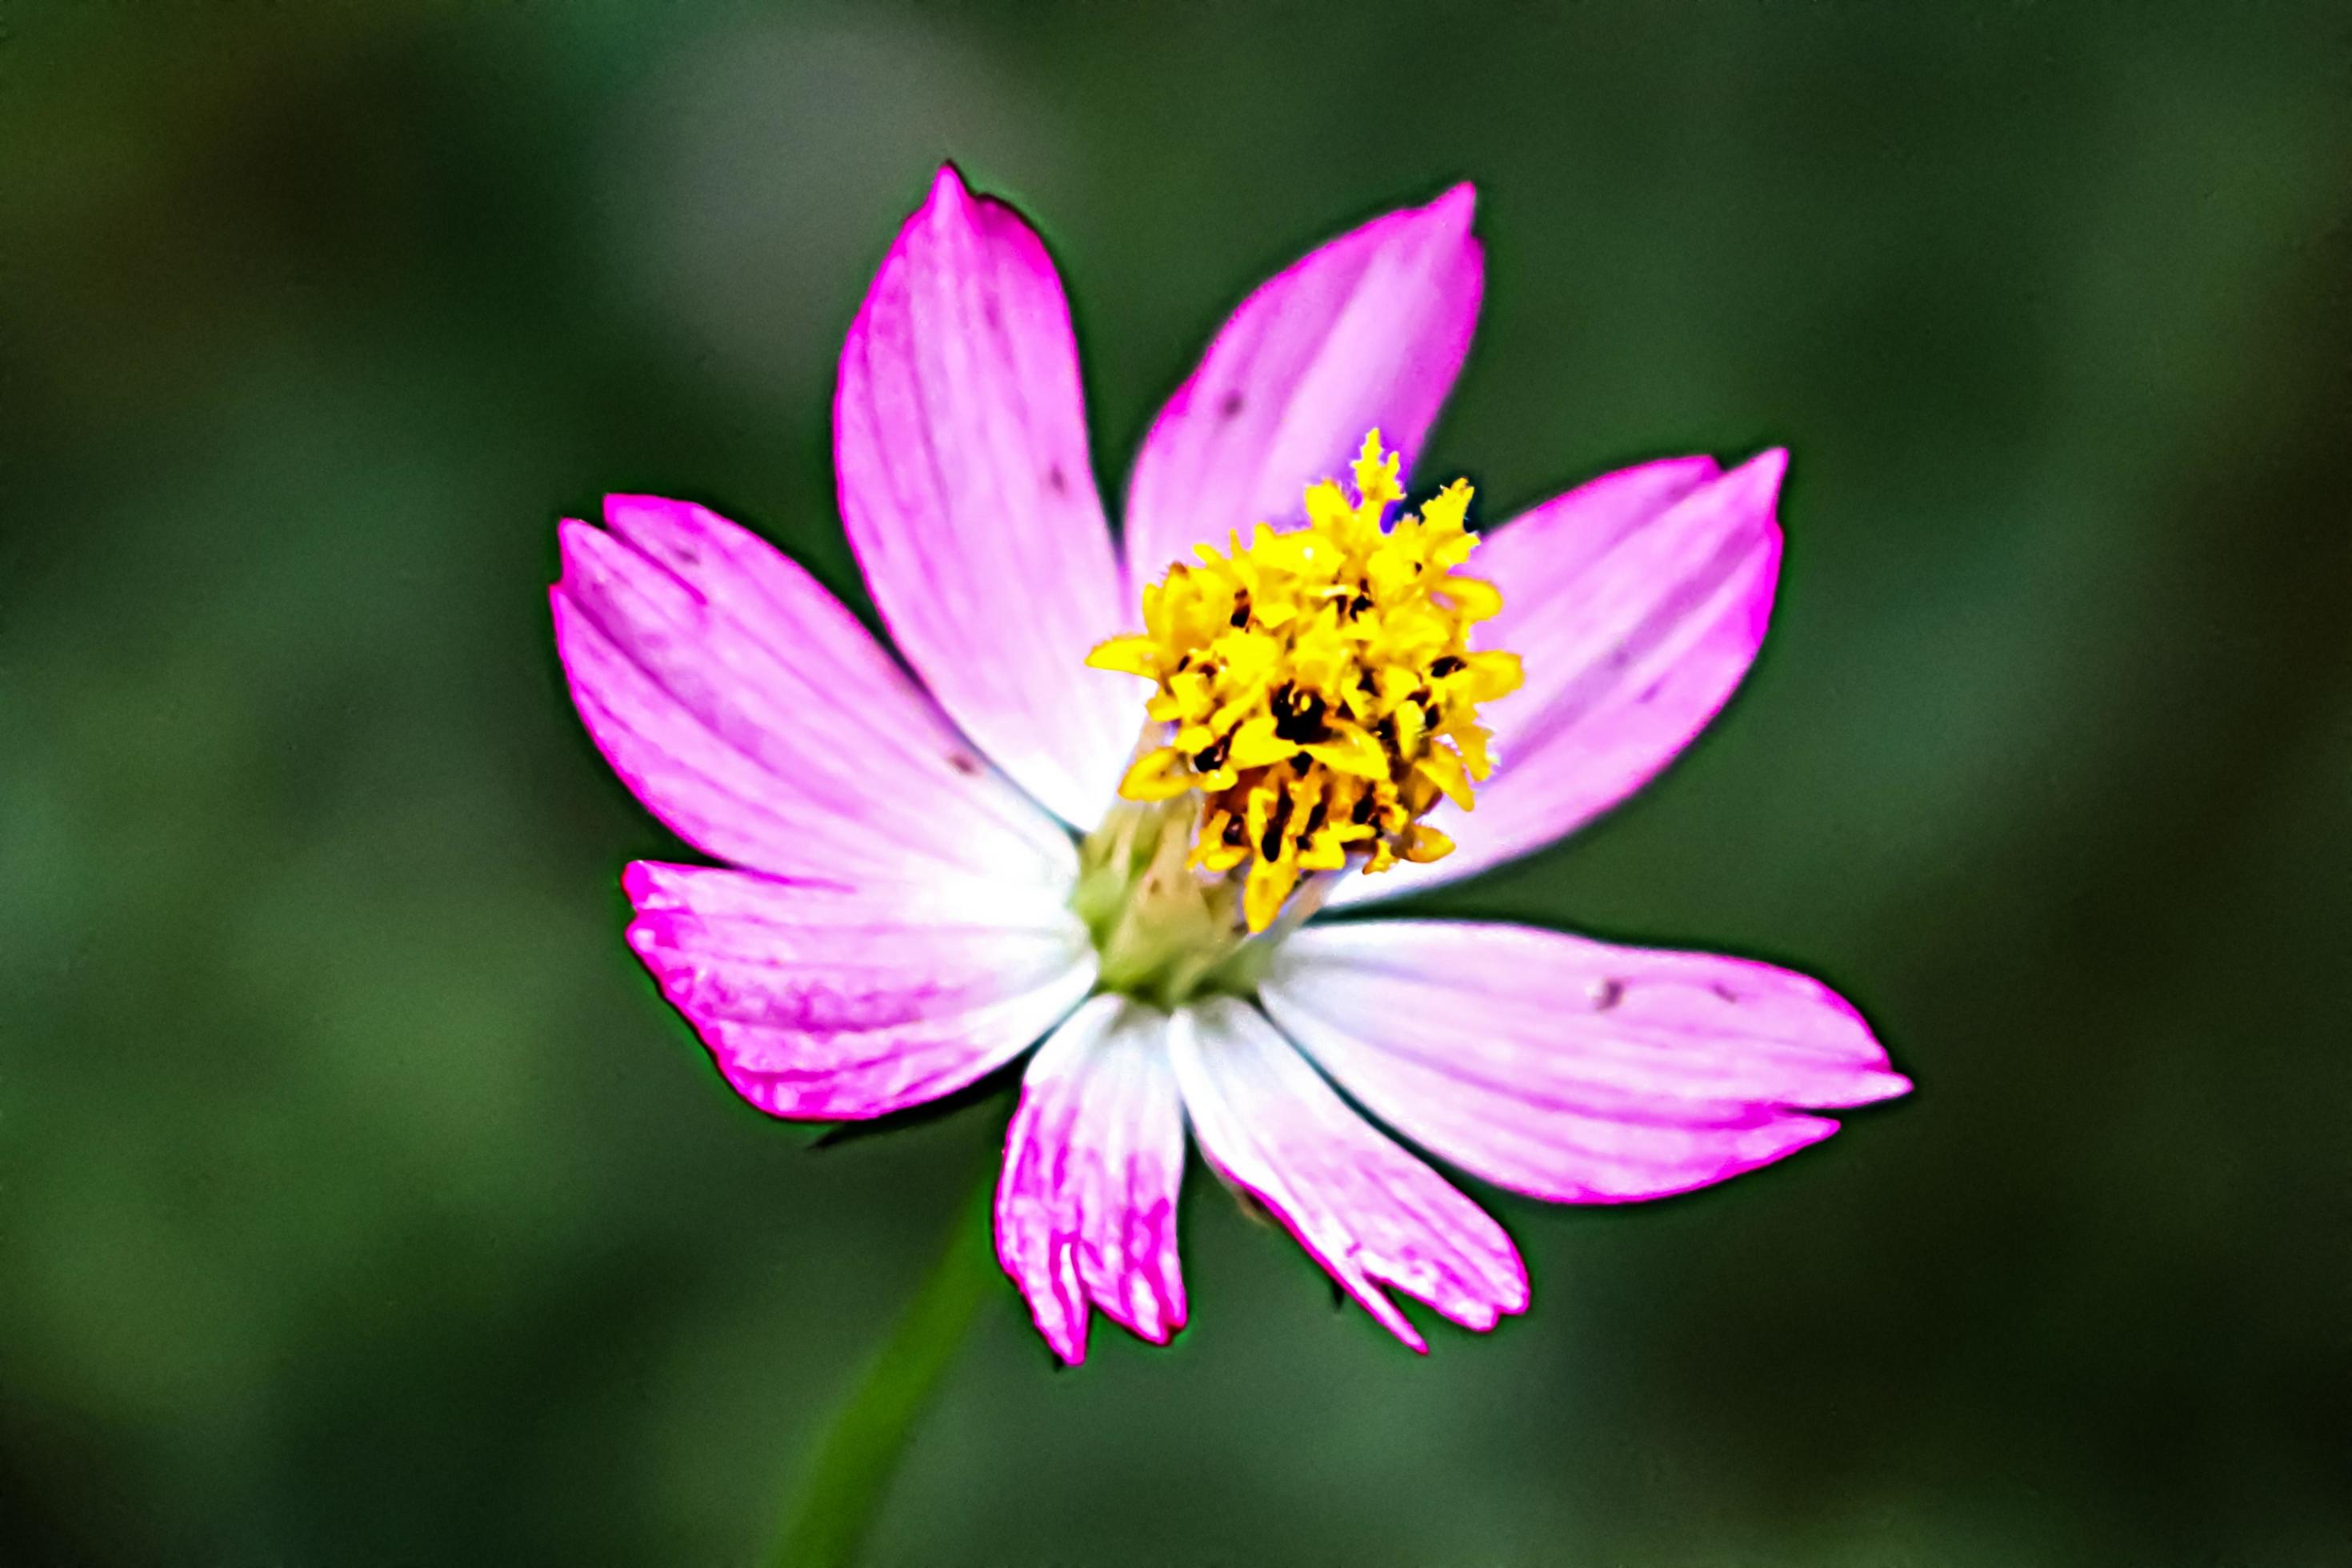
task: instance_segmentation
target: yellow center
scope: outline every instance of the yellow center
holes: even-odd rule
[[[1305,872],[1340,870],[1357,859],[1367,873],[1444,856],[1452,841],[1420,819],[1444,797],[1466,809],[1491,764],[1475,706],[1517,689],[1522,674],[1517,655],[1468,648],[1469,628],[1500,610],[1501,596],[1490,584],[1455,572],[1478,542],[1464,527],[1472,489],[1458,480],[1413,513],[1383,523],[1388,507],[1402,499],[1397,455],[1385,453],[1374,430],[1353,465],[1354,500],[1332,479],[1306,489],[1306,526],[1281,533],[1261,521],[1245,548],[1236,531],[1227,551],[1199,545],[1200,565],[1178,563],[1142,593],[1144,632],[1100,644],[1087,663],[1153,680],[1146,739],[1119,788],[1126,799],[1149,803],[1202,794],[1188,864],[1212,875],[1245,875],[1242,913],[1251,933],[1266,930]]]

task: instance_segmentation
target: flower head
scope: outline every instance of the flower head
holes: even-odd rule
[[[749,531],[685,502],[610,497],[602,529],[566,521],[552,605],[560,652],[579,712],[616,772],[676,833],[724,866],[631,865],[631,943],[744,1098],[779,1117],[873,1118],[950,1093],[1030,1051],[997,1197],[997,1249],[1057,1354],[1082,1360],[1094,1310],[1157,1342],[1184,1322],[1174,1207],[1189,1134],[1214,1172],[1273,1215],[1383,1326],[1420,1349],[1392,1288],[1475,1330],[1527,1306],[1526,1273],[1500,1226],[1361,1110],[1435,1157],[1501,1185],[1560,1202],[1615,1202],[1685,1192],[1777,1159],[1836,1130],[1811,1109],[1858,1105],[1906,1089],[1856,1012],[1813,980],[1763,964],[1481,922],[1321,920],[1321,911],[1469,873],[1551,841],[1612,806],[1661,769],[1727,700],[1761,643],[1778,568],[1778,451],[1727,471],[1693,457],[1610,473],[1477,535],[1460,484],[1402,511],[1410,461],[1458,371],[1479,303],[1482,267],[1466,186],[1336,238],[1249,296],[1150,428],[1128,489],[1124,555],[1114,549],[1091,472],[1074,342],[1055,269],[1025,223],[944,169],[886,258],[845,342],[834,413],[844,523],[909,675],[810,576]]]
[[[1522,676],[1515,655],[1471,648],[1469,630],[1502,607],[1493,585],[1457,572],[1478,542],[1465,527],[1471,489],[1460,482],[1386,529],[1384,511],[1402,496],[1396,458],[1370,432],[1354,465],[1355,499],[1328,479],[1306,489],[1304,526],[1280,532],[1260,521],[1245,549],[1235,531],[1229,552],[1196,545],[1200,565],[1176,564],[1141,597],[1147,632],[1102,644],[1087,662],[1153,679],[1159,687],[1145,710],[1161,729],[1122,778],[1120,795],[1145,802],[1203,794],[1192,868],[1216,874],[1249,866],[1243,910],[1249,931],[1265,931],[1304,872],[1340,870],[1355,857],[1369,874],[1404,859],[1426,864],[1451,851],[1452,840],[1419,820],[1443,797],[1468,809],[1473,787],[1492,767],[1476,704],[1517,689]]]

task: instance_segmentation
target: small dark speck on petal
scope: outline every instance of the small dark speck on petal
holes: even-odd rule
[[[1597,1012],[1607,1012],[1616,1007],[1622,1000],[1625,991],[1624,983],[1620,979],[1610,977],[1602,980],[1594,989],[1593,1010]]]
[[[1218,405],[1218,414],[1222,418],[1231,420],[1241,413],[1244,405],[1244,397],[1239,390],[1229,390],[1224,394]]]
[[[980,763],[969,754],[959,752],[949,754],[948,762],[959,773],[968,776],[977,776],[982,771]]]
[[[1654,681],[1642,691],[1637,699],[1637,704],[1648,704],[1654,700],[1662,689],[1664,683],[1663,679]]]
[[[1002,327],[1002,319],[1000,308],[996,300],[992,297],[983,300],[983,312],[986,322],[992,329]]]
[[[1740,1002],[1741,996],[1727,984],[1720,981],[1711,983],[1710,987],[1714,994],[1725,1002],[1735,1005]]]
[[[1063,468],[1058,463],[1049,468],[1046,477],[1046,486],[1056,495],[1066,494],[1067,490],[1067,481]]]

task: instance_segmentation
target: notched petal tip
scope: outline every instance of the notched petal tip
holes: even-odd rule
[[[1909,1095],[1917,1089],[1915,1080],[1906,1074],[1892,1070],[1880,1070],[1857,1075],[1850,1096],[1838,1109],[1843,1109],[1882,1103]]]
[[[1777,508],[1791,457],[1786,447],[1774,447],[1762,450],[1724,474],[1716,482],[1725,491],[1725,506],[1748,508],[1761,512],[1765,522],[1777,526]]]
[[[559,552],[557,577],[546,587],[551,608],[555,619],[559,650],[561,656],[566,598],[572,583],[575,552],[572,541],[576,531],[594,531],[583,521],[565,516],[558,520],[557,539]]]
[[[909,224],[922,223],[935,226],[950,224],[970,225],[974,219],[981,198],[976,197],[958,167],[951,162],[942,163],[933,176],[922,204],[910,217]]]
[[[1472,182],[1465,180],[1454,184],[1420,210],[1433,219],[1444,220],[1466,235],[1475,214],[1476,189]]]
[[[604,527],[614,535],[635,542],[649,531],[733,527],[698,503],[649,494],[616,492],[605,495],[602,510]]]
[[[608,492],[603,499],[603,516],[607,526],[614,526],[618,518],[637,510],[670,510],[683,508],[688,504],[667,498],[638,492]]]
[[[1775,507],[1790,464],[1790,453],[1786,447],[1773,447],[1761,450],[1722,474],[1716,483],[1724,489],[1726,504],[1762,505],[1768,508]]]
[[[559,577],[553,587],[559,591],[570,584],[576,572],[582,571],[603,531],[581,519],[565,517],[558,522]]]
[[[935,230],[956,226],[968,230],[992,230],[1010,226],[1013,243],[1037,247],[1042,260],[1042,244],[1034,224],[1013,202],[1003,196],[976,189],[954,162],[942,163],[934,175],[920,206],[910,216],[904,228],[911,231],[927,226]]]

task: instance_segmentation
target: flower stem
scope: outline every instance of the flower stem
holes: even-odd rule
[[[988,1218],[993,1188],[993,1172],[977,1194],[960,1209],[946,1247],[898,1318],[887,1340],[821,1436],[772,1561],[776,1568],[843,1568],[855,1561],[915,1428],[950,1365],[974,1314],[998,1278]]]

